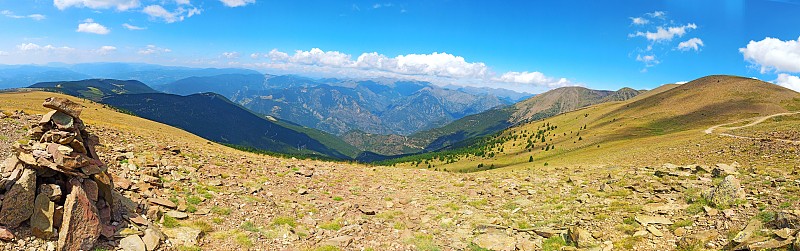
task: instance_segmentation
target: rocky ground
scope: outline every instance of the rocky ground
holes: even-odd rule
[[[125,206],[133,212],[111,238],[101,238],[96,250],[140,250],[153,248],[150,231],[164,232],[166,241],[156,241],[158,250],[575,250],[644,250],[759,249],[776,248],[800,250],[800,173],[800,166],[792,170],[710,163],[695,165],[615,166],[538,167],[527,170],[495,171],[464,174],[279,158],[198,145],[180,138],[155,138],[135,130],[111,128],[89,124],[86,128],[101,139],[97,150],[101,160],[108,165],[117,192],[128,199]],[[11,148],[41,116],[6,112],[0,118],[0,158],[9,157]],[[24,223],[18,228],[9,230],[14,237],[0,242],[3,250],[55,250],[56,241],[32,237],[29,226]],[[151,243],[140,248],[141,241]]]

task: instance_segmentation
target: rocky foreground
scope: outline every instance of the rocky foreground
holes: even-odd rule
[[[728,249],[751,250],[771,249],[800,250],[800,166],[792,170],[776,170],[765,167],[709,163],[639,167],[610,165],[567,167],[539,167],[523,170],[462,174],[277,158],[235,151],[207,142],[196,142],[135,130],[89,125],[80,130],[80,143],[92,142],[91,135],[97,135],[96,156],[87,150],[85,163],[73,165],[61,164],[54,158],[69,151],[57,139],[31,142],[24,137],[41,129],[43,135],[62,131],[60,116],[50,116],[51,127],[46,131],[46,116],[3,111],[0,122],[2,158],[15,157],[22,163],[19,174],[13,174],[21,165],[4,166],[1,213],[31,206],[29,219],[22,213],[11,222],[0,216],[0,244],[3,250],[78,250],[91,241],[94,249],[121,250],[510,250],[675,250]],[[91,224],[68,224],[68,210],[88,217],[80,222],[99,222],[97,229]],[[112,202],[106,200],[104,181],[98,174],[108,172]],[[86,236],[70,243],[59,236],[64,235]],[[32,163],[26,153],[36,157]],[[111,218],[103,211],[108,207]]]

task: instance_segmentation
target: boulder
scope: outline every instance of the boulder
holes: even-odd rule
[[[51,201],[48,195],[41,193],[36,196],[33,215],[31,217],[30,224],[32,233],[36,236],[43,239],[49,239],[53,237],[54,233],[53,225],[54,223],[55,203]]]
[[[66,130],[70,130],[74,129],[75,121],[74,117],[62,112],[57,112],[52,115],[51,121],[58,127],[58,129]]]
[[[713,205],[719,207],[726,207],[734,204],[736,200],[743,199],[745,195],[742,189],[739,181],[736,177],[732,175],[727,175],[722,182],[711,190],[705,195],[706,199]]]
[[[71,193],[67,196],[64,207],[64,213],[61,228],[59,231],[58,250],[91,250],[99,236],[101,231],[100,220],[94,205],[87,196],[80,183],[76,178],[70,180],[72,187]]]
[[[36,174],[34,170],[25,168],[17,181],[5,195],[3,200],[2,209],[0,209],[0,224],[1,224],[7,227],[14,228],[30,218],[33,212],[34,208],[35,193],[36,187]]]
[[[124,251],[146,251],[146,246],[142,239],[137,235],[130,235],[120,240],[119,247],[120,248]]]
[[[516,246],[516,239],[503,233],[497,232],[492,232],[479,235],[472,241],[480,247],[485,249],[499,251],[511,251],[515,250]]]

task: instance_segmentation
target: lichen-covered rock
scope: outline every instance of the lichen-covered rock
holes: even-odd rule
[[[21,176],[6,194],[3,200],[3,205],[1,210],[0,208],[0,224],[1,224],[7,227],[14,228],[18,226],[23,222],[29,219],[33,213],[36,187],[36,173],[34,170],[25,168],[22,172]]]
[[[726,207],[734,204],[736,200],[743,199],[744,197],[744,192],[741,188],[740,182],[736,177],[732,175],[727,175],[722,182],[706,194],[706,199],[710,201],[712,205],[719,207]]]
[[[49,97],[51,98],[47,98],[43,104],[44,107],[56,110],[64,113],[74,118],[78,118],[82,112],[83,106],[77,103],[71,101],[65,98],[53,97]]]
[[[53,227],[55,210],[55,203],[50,200],[49,196],[41,192],[37,197],[36,195],[34,211],[30,221],[31,229],[32,233],[36,236],[43,239],[49,239],[53,237],[54,231]]]

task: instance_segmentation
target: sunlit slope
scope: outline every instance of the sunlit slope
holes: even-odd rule
[[[796,110],[800,110],[800,93],[776,85],[753,79],[728,76],[709,76],[681,85],[669,85],[660,87],[627,101],[603,103],[543,120],[527,123],[507,129],[497,136],[484,142],[483,150],[477,154],[461,154],[456,156],[445,153],[422,161],[423,165],[406,163],[399,166],[425,167],[429,164],[435,169],[453,171],[472,171],[511,167],[523,168],[535,166],[616,165],[647,165],[667,162],[682,163],[705,163],[724,156],[713,152],[725,147],[730,139],[703,133],[704,129],[717,124],[728,123],[748,118]],[[739,161],[751,161],[743,155]]]
[[[127,131],[144,138],[157,139],[162,142],[169,142],[173,141],[190,143],[189,147],[202,147],[222,152],[239,152],[239,151],[210,142],[207,140],[177,128],[156,122],[118,112],[101,104],[83,99],[57,93],[34,91],[36,92],[24,92],[0,93],[0,110],[9,111],[21,110],[30,114],[44,114],[50,110],[41,105],[47,97],[60,97],[67,98],[86,107],[81,114],[81,118],[87,125],[97,127],[112,128]]]

